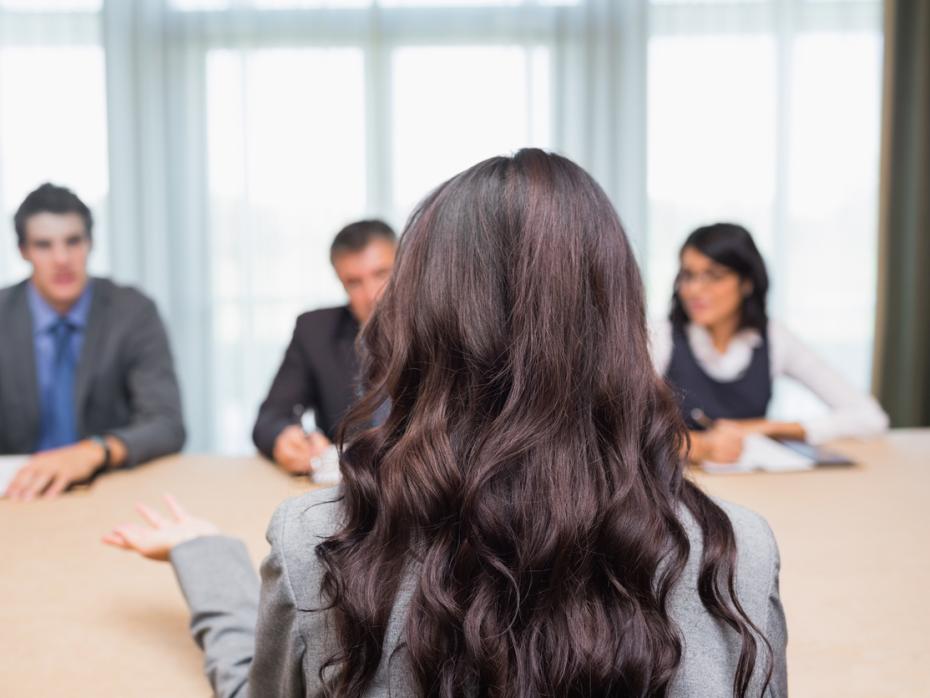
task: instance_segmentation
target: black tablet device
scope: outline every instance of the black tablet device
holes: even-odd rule
[[[775,439],[780,443],[786,447],[800,454],[813,460],[817,466],[851,466],[856,464],[851,460],[846,456],[842,454],[815,446],[799,440],[783,439]]]

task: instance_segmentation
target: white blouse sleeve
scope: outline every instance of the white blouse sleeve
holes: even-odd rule
[[[668,368],[671,358],[673,346],[671,323],[666,319],[657,319],[649,324],[650,351],[655,370],[660,376],[664,375]]]
[[[772,351],[773,377],[782,374],[795,379],[819,397],[831,409],[828,414],[801,422],[809,443],[818,444],[837,438],[848,437],[868,437],[883,433],[888,427],[888,416],[873,397],[859,391],[804,343],[779,323],[769,321],[769,335]]]

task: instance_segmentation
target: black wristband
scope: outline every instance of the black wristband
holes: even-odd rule
[[[111,453],[109,445],[105,438],[103,436],[96,435],[88,437],[90,438],[88,439],[100,445],[104,451],[104,461],[98,466],[97,471],[109,469],[111,462]]]

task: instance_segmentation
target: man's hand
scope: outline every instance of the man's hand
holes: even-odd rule
[[[41,495],[44,498],[54,498],[63,492],[70,484],[89,478],[104,461],[105,456],[103,447],[89,439],[69,446],[37,453],[21,468],[7,489],[6,496],[12,500],[29,501]]]
[[[172,547],[198,537],[220,534],[218,528],[211,522],[190,516],[171,495],[165,494],[164,499],[171,516],[167,518],[143,504],[137,503],[135,508],[149,525],[145,526],[138,524],[130,523],[115,527],[111,533],[104,535],[101,542],[129,551],[134,551],[147,558],[158,561],[168,561]]]
[[[325,450],[331,446],[331,442],[320,432],[305,434],[302,428],[298,425],[290,425],[281,431],[275,440],[273,454],[274,460],[288,472],[294,474],[307,474],[311,468],[311,460],[322,454]]]

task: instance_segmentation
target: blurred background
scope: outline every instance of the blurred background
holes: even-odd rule
[[[381,216],[400,229],[418,199],[441,181],[480,159],[529,145],[558,150],[589,169],[615,202],[642,264],[652,316],[666,313],[682,239],[697,225],[726,219],[752,230],[770,267],[772,312],[864,391],[870,388],[876,320],[884,8],[876,0],[73,0],[0,0],[0,208],[7,234],[0,242],[0,286],[29,274],[18,254],[10,218],[24,196],[44,180],[70,187],[92,207],[97,223],[91,270],[140,287],[154,297],[168,325],[183,391],[190,450],[250,454],[252,423],[301,310],[342,303],[342,291],[328,263],[328,245],[341,225],[363,216]],[[778,384],[775,411],[801,418],[821,409],[801,388]]]

